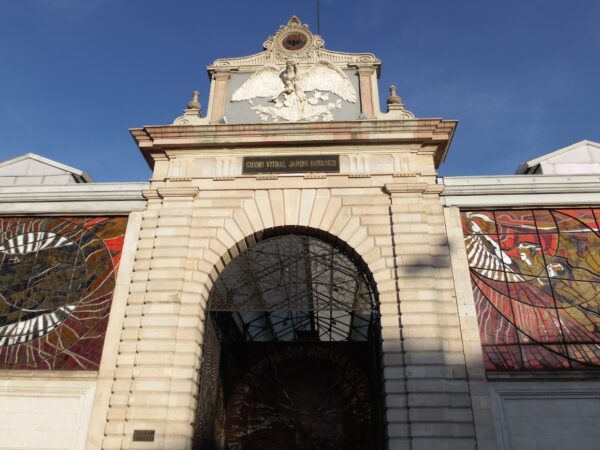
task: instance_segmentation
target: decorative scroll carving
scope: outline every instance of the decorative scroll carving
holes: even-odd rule
[[[337,52],[324,49],[324,40],[318,35],[313,35],[309,30],[307,25],[302,23],[297,17],[293,16],[285,26],[281,26],[275,35],[270,37],[263,43],[264,51],[247,57],[218,59],[208,68],[229,67],[250,67],[262,66],[270,64],[277,64],[281,65],[291,58],[303,64],[308,63],[314,64],[320,61],[326,61],[332,63],[348,63],[349,65],[359,63],[369,63],[379,66],[380,62],[372,53],[362,53],[358,54]]]

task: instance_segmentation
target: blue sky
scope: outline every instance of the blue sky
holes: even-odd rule
[[[171,123],[184,107],[194,89],[201,91],[201,103],[206,107],[209,82],[204,68],[218,57],[244,56],[261,50],[262,41],[295,13],[316,32],[316,0],[235,0],[231,1],[183,0],[0,0],[0,161],[31,151],[87,171],[98,181],[144,181],[151,175],[127,129]],[[385,101],[388,85],[394,83],[408,108],[418,117],[438,117],[460,121],[448,158],[439,170],[441,175],[477,175],[513,173],[519,163],[584,139],[600,141],[600,3],[596,0],[521,0],[489,1],[321,0],[321,32],[329,50],[374,52],[383,62],[379,93]]]

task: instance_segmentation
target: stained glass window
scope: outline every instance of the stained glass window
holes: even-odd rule
[[[0,369],[68,370],[98,370],[104,338],[127,221],[127,217],[0,217]]]
[[[462,212],[463,227],[486,370],[491,371],[594,369],[600,369],[600,209],[558,209],[471,211]]]

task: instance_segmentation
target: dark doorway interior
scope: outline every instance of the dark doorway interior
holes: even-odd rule
[[[211,291],[205,334],[196,423],[195,448],[221,450],[382,449],[383,412],[380,365],[379,317],[374,283],[355,254],[341,245],[319,237],[288,233],[277,235],[264,234],[258,243],[241,253],[226,266]]]

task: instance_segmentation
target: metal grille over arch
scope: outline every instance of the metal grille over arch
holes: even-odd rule
[[[307,340],[316,340],[324,342],[355,341],[366,341],[373,330],[372,326],[378,314],[375,288],[373,283],[346,252],[326,241],[308,235],[289,234],[272,237],[262,240],[233,259],[222,272],[211,291],[209,307],[212,313],[229,313],[238,330],[240,338],[245,341],[268,341],[285,342]]]
[[[384,421],[380,363],[381,349],[379,312],[375,282],[359,255],[337,238],[314,230],[281,228],[267,230],[256,236],[256,243],[233,258],[221,272],[211,290],[205,330],[194,443],[194,449],[212,450],[263,448],[344,448],[350,450],[372,450],[382,447]]]

